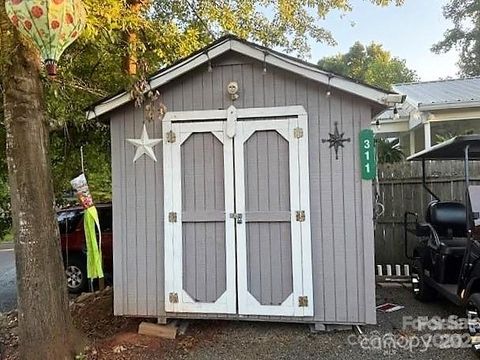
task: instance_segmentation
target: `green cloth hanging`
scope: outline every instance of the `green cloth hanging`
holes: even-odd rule
[[[104,276],[102,265],[101,240],[101,232],[99,223],[99,219],[97,210],[95,206],[91,206],[85,210],[84,215],[84,228],[86,241],[87,251],[87,276],[89,279],[98,278],[103,278]],[[100,246],[98,245],[96,236],[95,227],[98,229]]]

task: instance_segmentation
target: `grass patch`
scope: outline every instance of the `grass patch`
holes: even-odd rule
[[[2,238],[0,238],[0,243],[13,242],[13,235],[11,231],[10,231]]]

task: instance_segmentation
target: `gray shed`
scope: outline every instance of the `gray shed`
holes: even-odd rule
[[[114,313],[120,315],[165,318],[204,318],[284,321],[314,323],[320,329],[329,324],[375,324],[374,250],[371,182],[361,180],[358,137],[361,129],[370,127],[371,118],[385,108],[385,92],[321,70],[315,66],[260,46],[228,36],[159,72],[150,79],[151,87],[160,91],[159,101],[167,107],[165,116],[152,122],[145,121],[144,109],[135,107],[129,93],[123,93],[93,105],[88,117],[109,117],[111,128],[114,233]],[[328,141],[335,135],[344,136],[337,153]],[[147,141],[143,133],[144,124],[150,139],[164,139],[157,144]],[[132,161],[143,150],[146,155]]]

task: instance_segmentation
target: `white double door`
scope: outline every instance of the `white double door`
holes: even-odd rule
[[[234,137],[227,137],[227,121],[168,122],[164,129],[164,140],[173,132],[175,141],[164,141],[165,223],[165,307],[167,312],[212,313],[251,315],[313,316],[313,298],[310,231],[307,128],[306,120],[293,117],[287,119],[236,121]]]

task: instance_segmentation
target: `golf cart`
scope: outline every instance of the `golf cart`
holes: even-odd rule
[[[467,309],[467,317],[469,321],[469,329],[472,335],[480,335],[480,328],[478,320],[478,314],[480,307],[480,186],[470,184],[469,161],[480,160],[480,135],[459,136],[409,157],[407,161],[421,161],[423,172],[423,185],[425,189],[434,199],[427,207],[424,222],[420,222],[418,214],[411,212],[406,212],[404,217],[405,237],[405,255],[413,261],[412,282],[414,296],[421,301],[427,301],[432,299],[438,294],[452,302]],[[463,160],[465,172],[465,203],[440,199],[428,186],[426,182],[425,166],[428,160]],[[473,336],[472,344],[476,350],[480,350],[480,336]],[[413,233],[416,238],[415,247],[409,250],[408,237]]]

